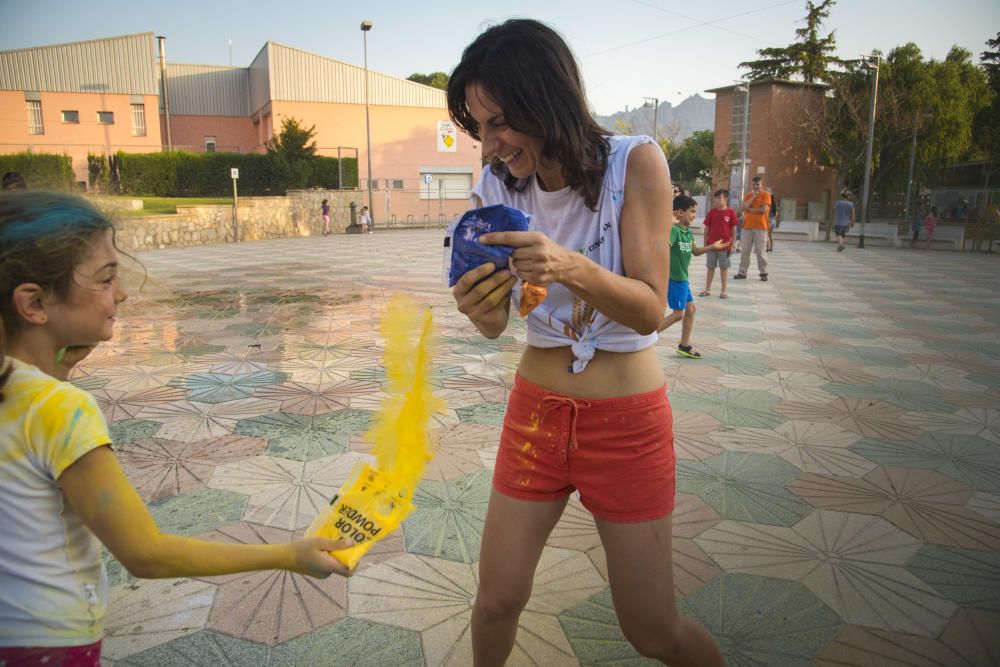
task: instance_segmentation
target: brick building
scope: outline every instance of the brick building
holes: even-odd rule
[[[746,136],[747,145],[746,192],[749,188],[749,179],[758,174],[762,176],[765,187],[772,188],[780,201],[782,220],[826,220],[831,206],[836,200],[836,171],[819,165],[817,148],[812,145],[803,129],[809,109],[815,107],[825,93],[826,86],[778,79],[767,79],[748,83],[749,90],[734,85],[705,91],[716,94],[715,117],[715,155],[731,166],[729,183],[715,183],[713,187],[728,186],[735,202],[740,191],[740,171],[745,105],[749,98],[748,122]]]
[[[322,156],[359,158],[360,201],[368,196],[364,68],[268,41],[248,67],[174,64],[164,57],[152,32],[89,41],[0,52],[0,152],[65,153],[71,157],[77,181],[87,185],[87,153],[150,152],[173,148],[190,151],[264,152],[266,143],[280,130],[283,119],[293,117],[316,129],[314,140]],[[479,143],[454,128],[449,121],[444,91],[368,70],[373,205],[376,221],[451,217],[468,207],[468,191],[482,171]]]

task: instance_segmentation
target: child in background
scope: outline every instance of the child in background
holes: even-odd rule
[[[912,238],[910,242],[910,247],[914,248],[919,236],[920,230],[922,226],[924,218],[924,208],[922,204],[916,206],[911,217],[911,228]]]
[[[361,227],[361,233],[373,233],[373,221],[372,221],[368,206],[363,206],[360,212],[358,223]]]
[[[725,250],[706,250],[707,273],[705,289],[698,295],[701,297],[709,296],[716,268],[720,270],[721,287],[720,298],[727,299],[728,270],[731,264],[730,259],[731,247],[734,231],[738,225],[738,218],[736,212],[728,206],[729,191],[725,189],[718,189],[713,196],[713,203],[714,207],[707,215],[703,223],[704,232],[703,243],[709,247],[717,241],[723,241],[726,245]]]
[[[321,212],[323,223],[323,236],[329,235],[330,231],[330,207],[327,199],[322,199]]]
[[[107,424],[93,396],[65,381],[70,368],[98,342],[111,339],[118,306],[128,297],[119,277],[113,226],[105,216],[78,197],[33,192],[0,194],[0,527],[0,664],[99,665],[109,587],[101,556],[100,541],[134,576],[149,578],[209,576],[263,569],[283,569],[320,578],[350,572],[327,552],[345,548],[349,543],[318,538],[273,545],[223,544],[160,533],[145,504],[124,474],[113,452]]]
[[[924,221],[923,226],[927,233],[926,248],[930,250],[930,245],[934,235],[938,221],[938,209],[932,205],[930,213]]]
[[[696,309],[688,280],[688,269],[692,255],[700,255],[710,251],[724,251],[730,244],[720,239],[706,247],[698,248],[694,242],[690,226],[697,214],[697,202],[689,196],[682,195],[675,198],[673,202],[673,213],[676,224],[671,228],[670,243],[670,276],[668,285],[667,302],[672,312],[663,319],[657,331],[661,332],[678,321],[682,321],[682,336],[676,351],[678,355],[693,359],[702,359],[701,353],[694,349],[691,343],[691,337]]]

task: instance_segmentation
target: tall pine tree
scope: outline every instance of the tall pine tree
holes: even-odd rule
[[[771,47],[757,50],[761,59],[739,63],[739,67],[751,70],[747,76],[752,80],[772,78],[801,80],[810,83],[830,83],[832,76],[831,65],[841,65],[841,60],[832,55],[835,49],[835,30],[824,36],[820,34],[822,23],[828,17],[835,0],[823,0],[817,3],[807,0],[807,13],[803,27],[796,29],[797,41],[784,48],[775,48]]]
[[[990,105],[980,110],[976,117],[974,131],[974,143],[979,149],[983,157],[996,164],[1000,164],[1000,31],[995,38],[985,42],[989,49],[980,54],[980,66],[985,72],[993,95]]]

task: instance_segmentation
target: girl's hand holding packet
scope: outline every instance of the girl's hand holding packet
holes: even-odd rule
[[[492,263],[499,269],[507,267],[509,258],[516,248],[504,245],[485,245],[478,240],[481,235],[492,232],[509,231],[529,231],[529,217],[518,209],[502,205],[494,205],[467,211],[459,221],[453,233],[449,286],[454,286],[465,273],[485,263]],[[528,283],[522,281],[519,312],[523,318],[543,301],[547,293],[545,287]]]

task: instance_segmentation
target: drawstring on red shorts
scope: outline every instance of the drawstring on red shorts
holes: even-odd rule
[[[541,404],[545,406],[539,421],[543,421],[551,411],[561,406],[569,406],[570,410],[570,448],[577,448],[577,434],[576,427],[580,407],[587,408],[591,405],[589,401],[582,399],[575,399],[569,396],[557,395],[549,395],[542,398]],[[567,457],[568,459],[569,448],[567,448]]]

